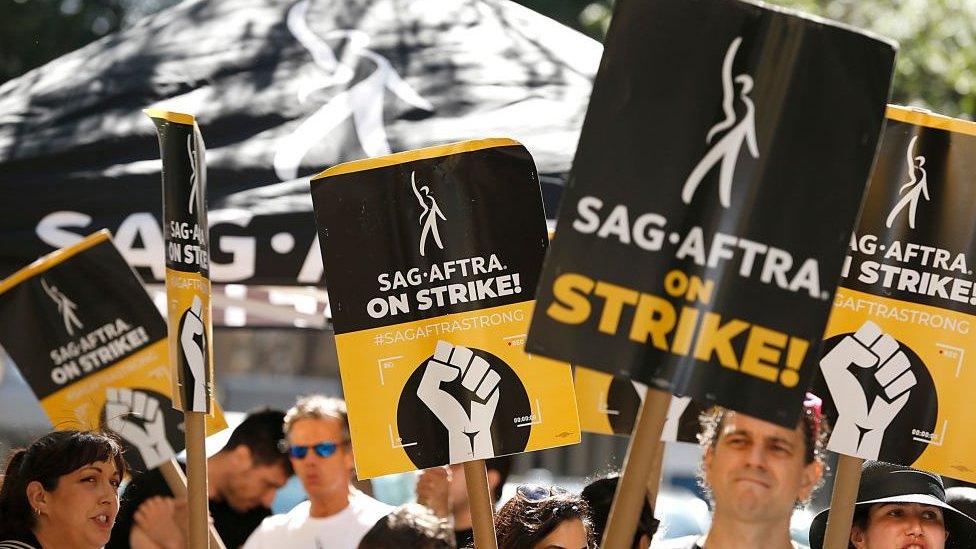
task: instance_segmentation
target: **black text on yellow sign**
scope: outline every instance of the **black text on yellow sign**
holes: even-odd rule
[[[706,362],[716,362],[723,367],[792,389],[800,382],[799,370],[809,348],[809,341],[738,318],[723,318],[720,313],[700,310],[692,305],[676,306],[670,299],[570,272],[559,275],[555,280],[552,289],[556,300],[545,310],[548,317],[565,324],[583,324],[599,315],[597,330],[608,335],[626,334],[629,339],[637,343],[647,343],[660,350]],[[686,274],[679,270],[672,270],[665,276],[663,291],[672,298],[681,298],[707,305],[711,299],[713,285],[710,281]]]

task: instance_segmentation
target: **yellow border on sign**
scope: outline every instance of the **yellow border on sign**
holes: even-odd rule
[[[976,136],[976,122],[963,120],[921,110],[902,106],[888,105],[885,116],[889,119],[916,125]]]
[[[337,165],[327,169],[312,177],[312,182],[332,176],[379,168],[419,160],[433,158],[496,147],[522,145],[518,141],[508,138],[486,138],[488,139],[472,140],[402,152],[380,157],[358,160]]]
[[[142,111],[151,118],[157,118],[166,120],[170,122],[188,125],[195,125],[195,119],[193,115],[152,108],[147,108]]]
[[[57,250],[39,258],[30,264],[11,275],[0,283],[0,295],[26,279],[41,273],[79,253],[88,249],[110,238],[111,234],[107,229],[103,229],[86,237],[73,245]]]

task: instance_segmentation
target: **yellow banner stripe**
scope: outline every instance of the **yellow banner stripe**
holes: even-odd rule
[[[149,108],[142,111],[152,118],[157,118],[166,120],[170,122],[193,126],[196,122],[194,116],[189,114],[174,112],[161,109]]]
[[[473,140],[402,152],[380,157],[358,160],[337,165],[327,169],[312,177],[311,181],[314,182],[331,176],[369,170],[419,160],[439,157],[497,147],[521,145],[518,141],[507,138],[487,138],[489,139]]]
[[[947,116],[899,106],[889,105],[886,110],[886,117],[889,119],[916,125],[976,136],[976,122],[969,121],[953,118]]]
[[[111,234],[106,228],[95,233],[70,246],[57,250],[39,258],[27,266],[11,275],[0,283],[0,295],[27,279],[43,272],[79,253],[88,249],[110,238]]]

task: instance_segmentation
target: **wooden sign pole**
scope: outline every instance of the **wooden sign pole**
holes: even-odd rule
[[[160,471],[175,497],[179,499],[187,499],[187,480],[185,475],[175,459],[171,459],[167,462],[163,463],[160,467]],[[214,525],[209,524],[209,540],[211,549],[227,549]]]
[[[463,466],[470,509],[474,539],[475,549],[497,549],[497,543],[494,525],[494,518],[492,497],[488,482],[486,466],[484,460],[464,462]]]
[[[855,503],[859,486],[863,459],[840,454],[835,476],[830,508],[824,541],[824,549],[848,549]]]
[[[647,501],[652,510],[656,510],[656,500],[659,492],[663,468],[663,458],[666,447],[666,443],[659,440],[653,457],[647,483]]]
[[[639,519],[640,512],[648,492],[648,482],[671,400],[671,393],[649,388],[639,413],[631,438],[623,469],[608,519],[602,547],[606,549],[630,549]]]

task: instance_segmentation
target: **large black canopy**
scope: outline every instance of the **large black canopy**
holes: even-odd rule
[[[499,136],[518,138],[533,154],[541,177],[549,215],[570,166],[602,48],[597,42],[508,0],[189,0],[0,86],[0,276],[5,276],[39,256],[101,228],[109,228],[130,264],[150,283],[163,279],[163,241],[159,219],[161,204],[159,153],[152,123],[140,110],[152,106],[196,114],[207,145],[213,282],[255,285],[315,285],[321,281],[321,266],[306,176],[339,162],[472,138]]]

